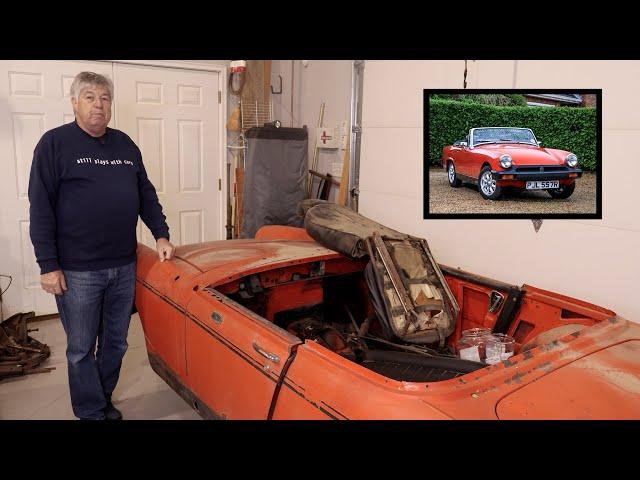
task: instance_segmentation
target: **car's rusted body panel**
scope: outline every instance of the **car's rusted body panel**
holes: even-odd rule
[[[407,382],[394,380],[366,369],[312,341],[304,341],[273,324],[275,313],[322,299],[314,271],[322,260],[323,274],[362,270],[364,262],[351,260],[321,246],[306,237],[301,229],[265,229],[256,240],[233,240],[178,247],[175,260],[159,262],[155,251],[139,245],[136,299],[152,368],[206,418],[251,419],[395,419],[598,418],[617,419],[640,418],[640,327],[604,308],[525,285],[516,298],[509,292],[515,287],[443,267],[445,276],[462,309],[455,333],[447,341],[455,343],[462,329],[502,324],[520,347],[544,331],[569,323],[582,325],[586,328],[516,355],[503,362],[450,380],[435,382]],[[309,277],[305,282],[287,282],[274,291],[263,317],[227,297],[224,292],[237,289],[237,283],[251,273],[259,273],[264,288],[296,274]],[[507,299],[501,309],[493,313],[487,311],[486,298],[491,291],[500,291]]]

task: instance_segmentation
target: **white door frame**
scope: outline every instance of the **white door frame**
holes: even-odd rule
[[[219,214],[220,228],[220,240],[226,239],[227,205],[227,197],[228,199],[226,172],[227,154],[227,142],[226,127],[228,67],[224,65],[207,65],[189,62],[156,60],[101,60],[105,62],[168,68],[183,70],[195,70],[213,72],[218,72],[218,90],[220,92],[220,106],[218,114],[219,135],[220,161],[218,168],[219,178],[221,183],[219,191],[219,202],[220,210]]]

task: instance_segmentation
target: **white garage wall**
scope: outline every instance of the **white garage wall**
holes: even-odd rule
[[[281,95],[272,95],[274,110],[274,118],[281,119],[283,126],[301,127],[307,125],[309,132],[309,160],[313,159],[313,154],[316,138],[316,129],[321,103],[325,101],[324,127],[336,127],[343,121],[349,121],[350,115],[352,61],[340,60],[341,61],[308,60],[305,67],[301,61],[294,61],[293,74],[294,78],[293,113],[291,108],[292,60],[276,61],[272,62],[272,84],[277,90],[279,83],[278,74],[283,77],[283,91]],[[318,157],[317,170],[321,173],[332,173],[332,163],[342,163],[344,151],[337,149],[320,149]],[[329,199],[335,200],[338,188],[333,185]],[[317,189],[317,180],[314,191],[314,196]]]
[[[423,88],[462,88],[464,61],[366,61],[364,77],[363,124],[360,181],[360,212],[394,228],[426,238],[439,262],[514,284],[529,284],[592,302],[614,310],[621,316],[640,322],[640,305],[636,297],[640,282],[640,212],[636,195],[636,172],[640,164],[640,154],[636,145],[640,136],[640,97],[636,94],[640,78],[640,61],[469,61],[468,88],[603,88],[603,220],[545,220],[539,232],[535,232],[531,220],[426,220],[422,219],[423,163]]]

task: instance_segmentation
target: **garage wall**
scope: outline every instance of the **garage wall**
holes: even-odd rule
[[[292,60],[272,61],[272,84],[276,90],[279,84],[278,74],[283,77],[283,95],[271,95],[274,106],[274,117],[282,121],[283,126],[301,127],[307,125],[309,132],[309,159],[312,160],[316,139],[316,129],[321,103],[325,101],[324,127],[336,127],[343,121],[349,121],[350,115],[352,61],[333,61],[321,60],[295,61],[293,71],[294,80],[293,113],[291,108],[292,68]],[[344,151],[337,149],[321,149],[319,153],[317,170],[321,173],[333,173],[334,168],[340,175]],[[335,185],[331,191],[330,199],[335,200],[338,189]]]
[[[514,284],[529,284],[579,298],[610,308],[623,317],[640,322],[640,305],[636,297],[640,282],[640,210],[637,206],[635,172],[640,165],[640,154],[636,146],[640,134],[640,98],[637,94],[640,72],[640,61],[469,61],[468,88],[603,88],[603,220],[545,220],[539,232],[535,232],[530,220],[422,220],[423,162],[423,88],[463,88],[464,61],[366,61],[364,75],[363,128],[360,179],[360,212],[394,228],[426,238],[439,262]]]

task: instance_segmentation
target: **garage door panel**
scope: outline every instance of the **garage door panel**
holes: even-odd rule
[[[62,75],[61,78],[61,96],[64,98],[70,99],[71,95],[70,92],[71,86],[75,77],[74,75]]]
[[[17,191],[20,198],[26,199],[28,195],[28,187],[30,171],[35,146],[45,131],[45,113],[16,113],[12,113],[13,141],[15,152],[15,160],[17,180]]]
[[[43,94],[43,76],[41,73],[21,72],[13,72],[9,72],[10,90],[10,96],[36,96],[41,97]]]
[[[175,245],[221,239],[220,210],[222,199],[218,186],[222,168],[220,152],[218,88],[218,74],[213,72],[183,71],[136,65],[115,64],[115,74],[119,98],[123,101],[118,112],[118,127],[131,136],[141,148],[144,163],[151,181],[155,187],[170,229],[171,240]],[[156,242],[146,243],[153,238],[144,234],[138,239],[152,247]],[[147,230],[143,227],[141,233]]]
[[[221,194],[218,190],[218,179],[222,173],[220,115],[218,100],[219,73],[162,68],[93,61],[8,61],[0,61],[0,154],[5,160],[5,169],[0,177],[0,228],[7,234],[0,239],[5,256],[0,257],[0,273],[13,276],[13,282],[3,297],[4,314],[35,310],[37,314],[55,313],[55,297],[40,290],[39,271],[29,236],[28,184],[34,148],[44,132],[74,120],[70,97],[70,88],[74,78],[80,71],[94,71],[114,80],[115,90],[110,127],[124,130],[140,147],[149,177],[156,189],[168,220],[173,242],[221,239]],[[139,240],[154,247],[155,240],[146,226],[140,221],[137,230]],[[183,147],[180,153],[178,144],[179,122],[182,121]],[[2,279],[0,287],[7,288],[8,282]]]
[[[143,82],[136,82],[136,100],[138,104],[162,105],[163,91],[163,86],[161,83]]]
[[[10,288],[3,294],[3,311],[6,316],[21,311],[35,311],[37,315],[57,312],[54,296],[46,293],[40,287],[40,274],[29,235],[29,211],[28,190],[29,178],[34,149],[41,136],[47,131],[74,120],[69,94],[70,87],[75,75],[81,71],[94,71],[112,77],[112,64],[104,62],[36,61],[19,61],[9,60],[0,62],[0,154],[5,160],[4,169],[0,178],[0,227],[4,233],[0,240],[5,255],[0,256],[0,273],[13,277]],[[2,283],[2,289],[7,288],[7,283]]]
[[[178,92],[178,106],[185,107],[202,107],[202,87],[195,85],[185,85],[177,84]]]
[[[179,156],[180,188],[180,192],[202,192],[202,166],[203,162],[202,151],[202,122],[195,120],[178,120],[178,127]]]
[[[141,151],[147,175],[154,186],[158,194],[162,194],[166,193],[165,180],[165,163],[164,120],[161,118],[151,118],[137,117],[137,129],[138,145]]]
[[[194,210],[192,211],[181,211],[179,215],[180,227],[180,244],[183,245],[204,242],[204,214],[203,210]]]

